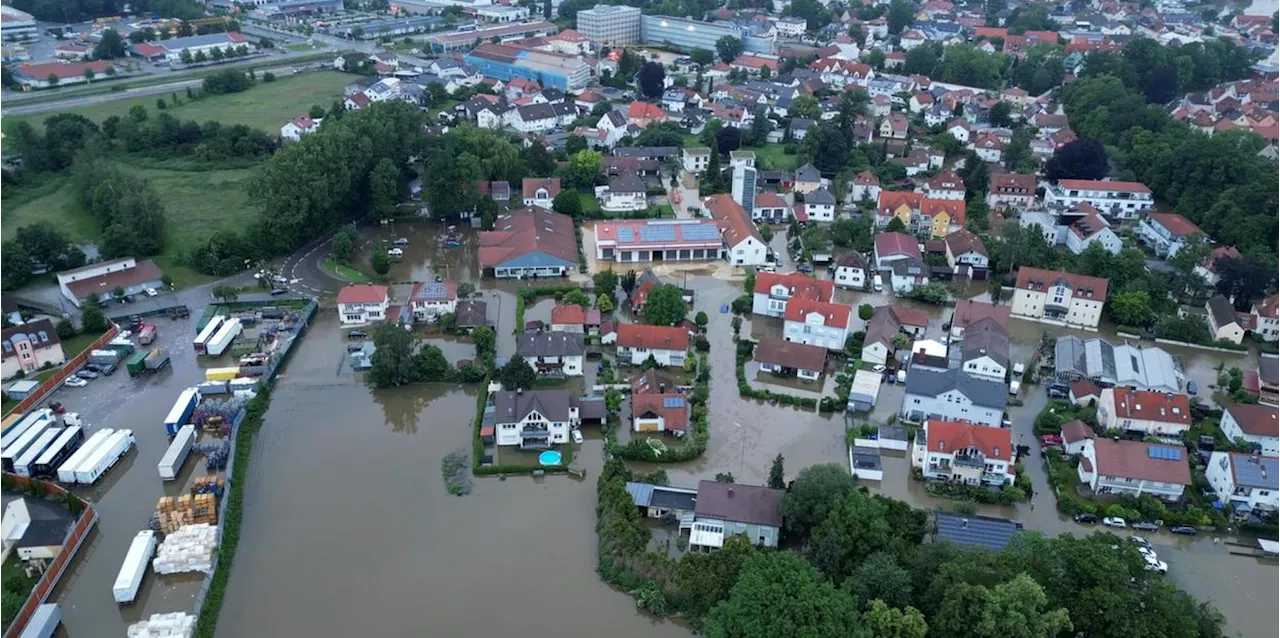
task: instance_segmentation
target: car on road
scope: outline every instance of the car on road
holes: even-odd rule
[[[1141,531],[1158,531],[1161,527],[1160,522],[1144,521],[1133,523],[1132,528]]]
[[[1140,547],[1144,547],[1150,549],[1151,545],[1149,541],[1145,538],[1141,536],[1136,535],[1132,535],[1129,539],[1132,543],[1139,545]]]
[[[155,297],[159,295],[155,288],[148,287],[144,290],[145,294],[149,297]]]
[[[1168,563],[1160,560],[1153,555],[1144,555],[1145,563],[1145,569],[1163,574],[1167,573],[1168,569]]]
[[[1194,381],[1188,381],[1186,388],[1187,390],[1187,394],[1193,396],[1197,394],[1198,390],[1198,384]]]
[[[1110,527],[1124,529],[1128,527],[1127,523],[1124,518],[1118,517],[1105,517],[1102,521],[1103,525]]]
[[[583,435],[581,431],[574,429],[571,434],[573,443],[580,445],[583,443],[584,439]]]
[[[1062,386],[1049,386],[1046,391],[1050,399],[1059,399],[1068,398],[1069,392],[1069,388]]]
[[[1170,532],[1175,534],[1188,535],[1196,535],[1198,531],[1194,527],[1185,525],[1181,525],[1170,528]]]
[[[404,246],[409,244],[408,238],[403,237],[395,239],[393,243],[397,246]]]
[[[1148,557],[1154,559],[1158,557],[1155,551],[1149,546],[1138,546],[1137,549],[1139,553],[1145,557]]]
[[[288,292],[287,289],[281,288],[274,288],[270,291],[270,295],[275,296],[284,294]]]
[[[81,369],[75,373],[75,376],[86,380],[98,378],[98,373],[88,369]]]
[[[84,387],[88,385],[88,382],[83,379],[76,376],[72,376],[65,380],[64,385],[71,387]]]
[[[347,335],[349,339],[364,339],[368,337],[367,333],[361,330],[352,330]]]
[[[272,281],[276,283],[287,283],[288,279],[285,277],[280,275],[272,276]]]

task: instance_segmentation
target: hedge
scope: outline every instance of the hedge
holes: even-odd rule
[[[647,438],[634,438],[625,445],[618,444],[612,424],[603,427],[608,453],[625,460],[656,463],[675,463],[693,460],[704,454],[709,440],[709,424],[708,409],[706,403],[709,396],[710,368],[706,355],[699,355],[699,371],[696,377],[693,389],[689,396],[692,414],[691,425],[692,432],[686,437],[685,445],[677,447],[668,447],[665,453],[659,455],[647,442]]]
[[[801,397],[793,395],[752,388],[748,382],[745,373],[745,364],[747,356],[740,347],[736,357],[736,372],[740,397],[757,399],[777,404],[795,406],[808,409],[819,409],[819,399]],[[752,343],[743,341],[739,343]]]
[[[1076,490],[1079,480],[1071,458],[1057,449],[1046,450],[1046,461],[1048,466],[1050,483],[1054,488],[1059,512],[1070,515],[1082,512],[1105,516],[1119,516],[1129,521],[1162,520],[1166,526],[1189,525],[1200,528],[1207,527],[1226,528],[1226,519],[1223,513],[1206,506],[1191,504],[1180,506],[1172,506],[1150,496],[1135,497],[1128,495],[1118,495],[1114,501],[1105,502],[1080,495]],[[1195,494],[1204,486],[1194,484],[1184,490],[1184,500]],[[1195,484],[1203,478],[1196,476]]]

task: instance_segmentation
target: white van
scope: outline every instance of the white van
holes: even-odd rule
[[[873,288],[875,292],[882,292],[884,288],[882,276],[879,274],[875,274],[873,280]]]

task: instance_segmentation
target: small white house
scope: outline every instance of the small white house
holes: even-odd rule
[[[428,321],[447,313],[455,312],[457,301],[457,287],[450,283],[420,283],[415,285],[410,298],[410,308],[415,321]]]
[[[1264,456],[1280,457],[1280,428],[1278,424],[1276,408],[1263,405],[1227,403],[1224,407],[1224,411],[1219,426],[1225,436],[1232,441],[1242,440],[1256,446]]]
[[[366,284],[345,285],[340,292],[337,299],[339,317],[343,326],[353,326],[362,325],[386,319],[386,314],[389,303],[388,290],[386,286]]]
[[[1221,502],[1232,505],[1237,514],[1251,512],[1273,512],[1280,508],[1280,460],[1274,457],[1253,456],[1232,452],[1214,451],[1205,470],[1205,476]]]
[[[300,141],[303,136],[316,132],[323,120],[321,119],[313,119],[304,115],[294,119],[282,126],[281,131],[281,138],[295,142]]]
[[[497,446],[517,446],[523,449],[543,449],[558,444],[568,443],[570,431],[577,426],[580,421],[578,408],[566,390],[522,390],[498,392],[494,398],[494,433]]]
[[[659,366],[683,366],[689,344],[689,334],[686,329],[678,327],[656,326],[627,323],[617,325],[617,338],[618,358],[620,362],[638,366],[643,364],[652,356]]]

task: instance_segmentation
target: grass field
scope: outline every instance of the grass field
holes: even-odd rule
[[[784,144],[768,144],[760,147],[749,147],[745,149],[755,152],[757,159],[757,165],[764,170],[794,170],[797,165],[797,156],[784,154]]]
[[[216,120],[228,124],[244,124],[277,135],[281,126],[290,119],[306,113],[313,104],[327,109],[342,96],[343,89],[355,76],[325,71],[278,77],[276,81],[269,83],[259,81],[252,89],[241,93],[208,96],[189,102],[184,91],[175,92],[181,103],[176,107],[171,106],[165,111],[180,119],[200,121]],[[142,105],[152,114],[157,113],[156,104],[159,96],[148,96],[87,105],[59,111],[80,114],[98,122],[112,115],[124,116],[133,106]],[[18,121],[27,121],[36,127],[55,112],[3,118],[3,127],[6,132]],[[165,95],[166,102],[173,96]]]

